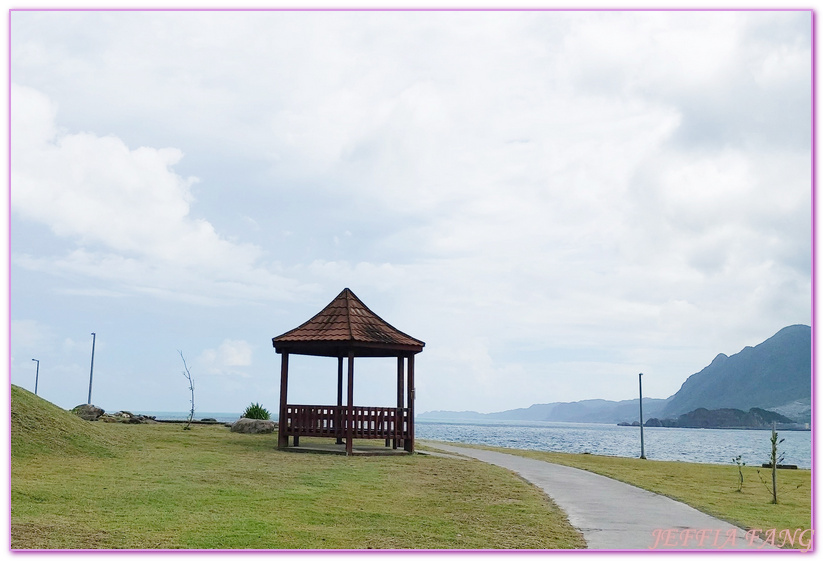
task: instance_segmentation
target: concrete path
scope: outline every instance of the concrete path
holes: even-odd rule
[[[543,490],[568,516],[570,523],[582,533],[590,549],[635,550],[721,549],[726,550],[755,549],[774,549],[771,545],[749,535],[744,530],[703,513],[689,506],[671,499],[603,476],[579,469],[509,454],[463,447],[432,441],[420,441],[422,445],[446,452],[470,457],[511,470]]]

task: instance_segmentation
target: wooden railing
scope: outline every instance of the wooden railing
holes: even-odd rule
[[[286,405],[285,418],[279,422],[285,422],[285,433],[289,436],[312,436],[345,438],[347,434],[347,407],[312,405]],[[353,407],[352,438],[375,439],[404,439],[409,438],[408,408],[376,407],[359,407]]]

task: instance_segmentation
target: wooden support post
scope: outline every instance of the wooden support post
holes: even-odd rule
[[[336,440],[336,444],[343,444],[342,432],[343,424],[342,404],[343,388],[343,358],[341,355],[338,359],[338,375],[337,398],[337,415],[334,421],[337,425],[335,427],[335,431],[338,435]]]
[[[346,441],[346,454],[349,456],[353,454],[354,413],[353,406],[354,361],[354,352],[350,351],[348,355],[348,369],[347,392],[347,412]]]
[[[402,445],[402,440],[400,437],[403,431],[403,411],[402,411],[404,404],[404,358],[400,355],[397,359],[397,408],[395,424],[395,439],[394,437],[392,448],[395,449]]]
[[[287,399],[288,377],[288,352],[284,351],[281,356],[281,373],[280,396],[280,406],[278,424],[278,448],[284,448],[288,447],[288,437],[286,431],[286,411]]]
[[[412,453],[414,452],[414,401],[415,397],[414,378],[414,356],[413,354],[408,357],[408,386],[407,390],[408,404],[408,434],[409,438],[404,441],[404,448],[407,452]]]

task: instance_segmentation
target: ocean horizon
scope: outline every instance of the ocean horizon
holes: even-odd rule
[[[195,410],[193,420],[198,421],[204,419],[214,419],[220,422],[233,422],[237,420],[241,417],[241,412],[214,412],[204,411],[202,412]],[[145,411],[140,411],[134,410],[134,414],[156,417],[157,420],[187,420],[190,412]],[[273,415],[272,420],[277,420],[276,415]]]
[[[417,419],[415,425],[415,438],[494,446],[507,448],[626,457],[640,457],[640,428],[601,423],[579,423],[536,421],[460,421],[437,422]],[[662,427],[644,427],[644,451],[647,459],[699,463],[729,464],[739,455],[747,465],[758,465],[768,462],[770,447],[770,430],[668,428]],[[811,469],[811,431],[785,431],[777,431],[784,440],[779,449],[785,456],[785,463],[796,465],[802,469]],[[223,423],[233,422],[240,418],[241,412],[223,412],[195,411],[194,420],[212,418]],[[190,412],[134,411],[134,413],[152,416],[160,420],[186,420]],[[277,421],[276,413],[271,419]]]

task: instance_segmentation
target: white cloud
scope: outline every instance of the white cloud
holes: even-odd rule
[[[90,133],[70,133],[58,130],[54,122],[56,111],[53,104],[39,91],[12,84],[12,151],[11,196],[12,210],[22,217],[48,225],[57,236],[75,240],[81,247],[62,257],[14,256],[17,265],[35,270],[81,274],[112,282],[120,288],[206,302],[237,298],[282,298],[298,288],[297,284],[259,265],[263,251],[254,245],[233,243],[220,237],[208,221],[191,216],[193,178],[182,178],[171,169],[182,157],[180,150],[146,148],[130,149],[117,137],[100,137]]]
[[[252,347],[245,341],[241,341],[225,340],[219,348],[219,353],[222,363],[227,366],[248,366],[252,364]]]
[[[37,91],[14,86],[12,203],[15,216],[43,223],[78,246],[56,256],[34,246],[14,253],[12,265],[29,271],[97,281],[95,287],[59,286],[59,295],[125,294],[205,304],[270,301],[289,297],[322,305],[347,285],[388,322],[428,343],[421,360],[421,408],[493,408],[494,400],[565,399],[607,396],[612,376],[627,376],[629,393],[639,367],[671,391],[718,352],[732,353],[793,323],[810,321],[810,14],[787,12],[343,12],[14,14],[13,76],[60,101],[60,108]],[[217,373],[246,372],[243,335],[226,333],[226,343],[201,354],[201,367]],[[266,263],[270,250],[283,263]],[[297,312],[276,307],[281,318]],[[172,145],[184,150],[136,147]],[[240,313],[225,305],[220,314]]]
[[[251,375],[244,368],[252,365],[253,347],[247,342],[243,340],[235,340],[225,339],[217,349],[205,349],[198,358],[198,363],[208,373],[214,375],[227,375],[247,378]]]

